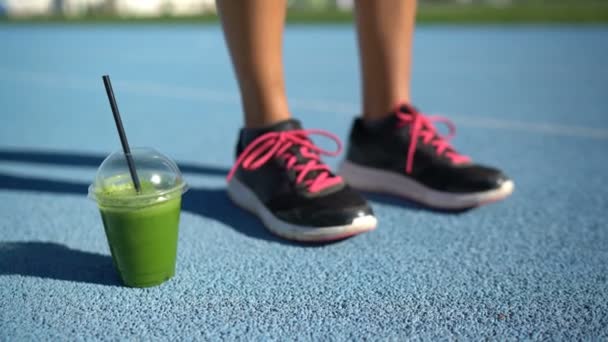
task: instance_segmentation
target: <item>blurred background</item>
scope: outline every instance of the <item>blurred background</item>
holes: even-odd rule
[[[74,20],[91,19],[104,20],[122,18],[132,18],[149,19],[168,18],[179,19],[197,17],[202,17],[208,20],[215,17],[215,0],[36,0],[0,0],[0,19],[69,19]],[[419,20],[438,21],[528,21],[603,22],[608,21],[608,1],[602,0],[419,0]],[[310,21],[338,21],[347,19],[353,7],[353,0],[289,0],[289,7],[293,16],[289,20]]]

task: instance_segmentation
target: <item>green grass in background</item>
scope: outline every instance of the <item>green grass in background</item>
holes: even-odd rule
[[[552,5],[540,4],[515,5],[504,7],[495,7],[476,5],[425,5],[418,8],[417,23],[450,24],[478,24],[496,23],[500,24],[551,23],[569,23],[573,24],[596,23],[608,24],[608,1],[599,3],[557,3]],[[12,19],[6,18],[0,19],[0,23],[25,23],[29,24],[60,23],[98,24],[105,23],[137,24],[142,23],[195,24],[214,23],[218,22],[217,16],[212,14],[198,16],[182,17],[132,18],[99,15],[74,18],[52,17],[39,17]],[[353,18],[352,13],[332,10],[324,11],[311,11],[293,10],[288,13],[288,23],[303,24],[336,23],[351,23]]]
[[[600,4],[585,4],[575,5],[571,4],[539,5],[516,5],[502,8],[498,7],[476,6],[431,6],[421,7],[418,16],[418,22],[441,23],[608,23],[608,2]]]

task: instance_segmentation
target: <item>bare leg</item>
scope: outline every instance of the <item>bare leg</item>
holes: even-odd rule
[[[410,102],[411,50],[415,19],[416,5],[416,0],[356,0],[356,15],[363,88],[363,114],[366,119],[382,118],[400,102]]]
[[[230,53],[240,88],[242,104],[245,116],[245,125],[249,128],[255,128],[269,125],[289,118],[289,113],[284,81],[282,55],[282,39],[286,10],[286,0],[249,0],[245,1],[217,0],[217,4],[223,27],[224,33]]]

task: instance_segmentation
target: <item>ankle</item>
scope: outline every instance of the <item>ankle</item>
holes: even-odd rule
[[[242,101],[244,116],[245,127],[250,128],[261,128],[272,125],[285,120],[290,119],[290,112],[286,96],[280,86],[275,89],[267,87],[263,89],[253,88],[243,92]]]
[[[266,128],[271,127],[284,121],[289,120],[291,116],[289,112],[285,112],[281,113],[275,112],[268,114],[257,112],[246,112],[245,117],[245,128],[254,130],[258,129],[262,130]]]

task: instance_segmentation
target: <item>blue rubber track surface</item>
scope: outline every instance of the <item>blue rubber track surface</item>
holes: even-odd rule
[[[376,231],[328,245],[298,245],[272,237],[252,215],[234,208],[225,193],[225,177],[233,161],[234,142],[241,120],[238,90],[218,26],[2,26],[0,38],[0,341],[116,340],[360,340],[446,339],[471,340],[608,340],[608,75],[608,27],[532,26],[419,27],[415,36],[413,98],[422,111],[450,116],[460,130],[453,144],[477,161],[502,167],[516,181],[515,195],[503,202],[459,214],[437,213],[388,196],[369,196],[380,221]],[[120,147],[100,75],[111,74],[127,133],[133,146],[152,146],[178,160],[190,188],[183,201],[176,277],[160,287],[134,290],[121,286],[114,271],[96,205],[85,194],[103,157]],[[303,120],[307,128],[324,128],[345,138],[352,119],[359,112],[360,94],[355,36],[351,26],[289,26],[285,35],[285,62],[288,90],[293,115]],[[327,161],[335,167],[338,158]]]

